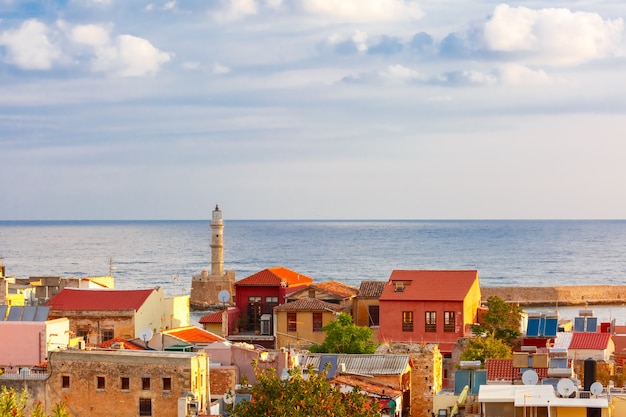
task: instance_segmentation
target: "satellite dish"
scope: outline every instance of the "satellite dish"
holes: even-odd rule
[[[229,302],[230,298],[230,294],[228,290],[221,290],[218,294],[218,300],[223,303]]]
[[[557,384],[557,391],[561,396],[566,398],[573,394],[575,390],[575,388],[574,383],[569,379],[560,379],[558,383]]]
[[[595,395],[598,395],[602,394],[604,388],[603,387],[602,383],[599,382],[595,382],[591,384],[590,389],[591,393]]]
[[[229,390],[224,394],[223,399],[224,403],[227,404],[233,404],[235,400],[235,394],[233,391]]]
[[[522,375],[522,381],[524,385],[537,385],[538,379],[538,374],[533,370],[530,369],[525,371]]]
[[[139,336],[142,341],[146,343],[150,340],[151,340],[153,336],[153,332],[152,330],[148,328],[145,328],[140,331]]]

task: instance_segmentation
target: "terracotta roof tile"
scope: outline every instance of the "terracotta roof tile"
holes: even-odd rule
[[[378,383],[374,380],[367,381],[356,377],[341,375],[342,376],[337,376],[331,379],[332,383],[350,386],[353,387],[357,387],[357,386],[367,393],[385,397],[394,398],[402,395],[402,391],[401,391],[383,383]]]
[[[608,333],[577,332],[576,332],[572,333],[572,339],[569,346],[570,349],[580,349],[599,350],[603,350],[607,348],[611,335]]]
[[[48,301],[45,305],[51,307],[51,310],[85,310],[89,311],[98,310],[128,310],[132,309],[136,311],[140,309],[147,299],[155,290],[151,289],[137,290],[87,289],[65,288]]]
[[[262,270],[239,281],[235,282],[234,286],[240,286],[244,285],[249,286],[280,286],[283,281],[287,283],[289,287],[304,285],[309,285],[313,282],[312,278],[280,266],[277,267],[269,268]]]
[[[216,311],[218,312],[211,313],[203,316],[199,319],[199,323],[201,324],[210,323],[222,323],[222,319],[223,311]]]
[[[361,298],[373,298],[377,299],[380,297],[387,282],[385,281],[363,281],[361,283],[358,296]]]
[[[485,369],[487,372],[487,381],[512,381],[514,377],[516,379],[520,379],[522,374],[520,368],[513,368],[513,359],[499,359],[489,358],[485,360]],[[540,378],[547,378],[547,368],[536,368],[535,370]]]
[[[299,300],[280,305],[274,308],[275,311],[312,311],[329,310],[338,312],[343,310],[342,306],[336,304],[328,303],[318,299],[309,298],[299,299]]]
[[[163,333],[174,337],[186,342],[193,343],[207,343],[220,342],[225,340],[225,339],[205,330],[199,328],[195,326],[188,326],[179,328],[166,330]]]
[[[339,297],[344,298],[348,298],[356,296],[359,291],[357,287],[351,286],[338,281],[327,281],[316,284],[313,284],[312,287]]]
[[[393,270],[391,275],[380,297],[380,301],[387,300],[395,300],[402,301],[409,300],[432,301],[462,301],[466,296],[472,286],[478,279],[478,271],[474,270]],[[404,290],[399,292],[395,291],[394,281],[405,281]]]

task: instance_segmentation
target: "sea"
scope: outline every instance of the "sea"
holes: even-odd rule
[[[320,281],[337,280],[358,287],[363,280],[387,280],[393,269],[477,269],[482,286],[619,285],[626,285],[626,220],[273,220],[224,220],[224,268],[235,271],[237,280],[269,267],[283,266]],[[210,219],[181,221],[0,221],[0,254],[6,275],[21,278],[36,276],[85,277],[114,274],[117,289],[132,289],[162,287],[166,295],[189,294],[192,275],[210,267]],[[600,320],[616,319],[621,324],[626,324],[626,305],[594,307]],[[559,308],[559,312],[576,315],[577,307]]]

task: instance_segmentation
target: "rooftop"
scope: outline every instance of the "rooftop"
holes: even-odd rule
[[[380,298],[381,301],[404,301],[409,300],[432,301],[463,301],[472,287],[479,279],[477,270],[393,270],[389,279],[384,288]],[[402,291],[397,289],[402,287]]]
[[[307,276],[278,265],[277,267],[269,268],[265,269],[234,283],[235,286],[285,286],[289,287],[293,286],[310,285],[313,281],[313,279]]]
[[[147,299],[156,289],[132,290],[92,289],[65,288],[46,303],[52,310],[85,310],[89,311],[98,310],[104,310],[108,311],[117,310],[128,310],[132,309],[138,311],[143,305]]]

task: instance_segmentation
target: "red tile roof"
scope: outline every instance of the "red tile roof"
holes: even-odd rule
[[[513,368],[513,359],[499,359],[489,358],[485,360],[485,369],[487,372],[487,381],[512,381],[513,378],[520,379],[522,374],[520,368]],[[547,368],[536,368],[535,371],[540,378],[547,378]]]
[[[336,311],[338,312],[343,310],[343,307],[339,305],[325,302],[321,300],[312,298],[299,299],[299,300],[280,305],[274,308],[276,312],[277,311],[320,311],[325,310]]]
[[[350,298],[356,296],[358,292],[358,288],[338,281],[328,281],[315,284],[313,284],[312,287],[336,296],[342,298]]]
[[[153,293],[154,289],[136,290],[112,290],[65,288],[48,301],[45,305],[51,307],[51,310],[104,310],[108,311],[117,310],[128,310],[132,309],[138,311],[145,302],[148,297]]]
[[[126,340],[120,337],[116,337],[114,338],[100,343],[96,347],[108,349],[115,343],[122,343],[124,347],[124,350],[146,350],[146,349],[133,343]]]
[[[380,300],[392,300],[405,301],[409,300],[428,301],[462,301],[467,295],[473,284],[479,279],[477,270],[393,270],[391,275],[380,296]],[[403,291],[396,291],[394,281],[401,281],[405,283]]]
[[[223,311],[216,311],[218,312],[211,313],[203,316],[199,319],[199,323],[201,324],[210,323],[222,323],[222,319]]]
[[[186,342],[193,343],[207,343],[220,342],[226,340],[212,333],[194,326],[189,326],[173,329],[163,331],[163,333],[174,337]]]
[[[569,349],[579,349],[598,350],[602,350],[607,349],[609,341],[612,336],[608,333],[577,332],[572,333],[572,339],[569,346]]]
[[[280,286],[282,282],[286,282],[289,287],[304,285],[310,285],[313,281],[313,279],[309,277],[288,269],[278,265],[277,267],[269,268],[262,270],[239,281],[235,282],[234,286]]]

